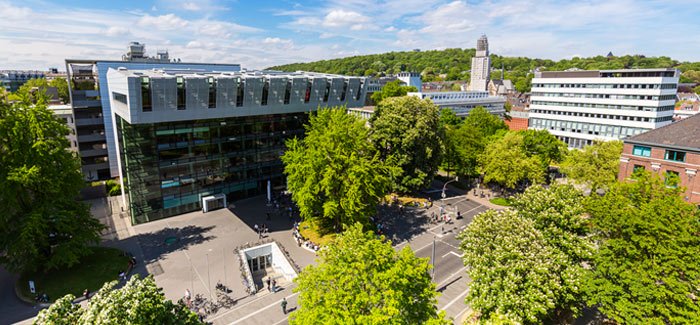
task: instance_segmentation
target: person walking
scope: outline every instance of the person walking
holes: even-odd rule
[[[83,293],[83,295],[86,300],[90,298],[89,297],[90,293],[88,289],[85,289]]]
[[[287,303],[286,298],[283,297],[283,298],[281,302],[281,306],[284,314],[286,315],[287,311],[286,306],[287,308]]]
[[[275,293],[276,291],[276,280],[272,279],[271,285],[272,289],[272,292]]]
[[[254,225],[254,230],[257,231],[255,232],[259,234],[259,227],[257,223],[255,224]]]
[[[267,277],[266,282],[267,283],[267,287],[268,291],[271,291],[271,278],[269,277]]]

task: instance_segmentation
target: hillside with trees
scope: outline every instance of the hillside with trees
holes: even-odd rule
[[[269,69],[285,71],[308,71],[360,76],[375,76],[390,75],[403,71],[413,71],[420,72],[424,82],[445,80],[450,81],[455,80],[468,81],[471,67],[471,59],[475,54],[475,49],[453,49],[423,51],[395,52],[357,56],[304,63],[296,63],[270,67]],[[674,67],[682,70],[681,82],[691,82],[700,83],[700,62],[680,62],[664,56],[660,57],[647,57],[643,55],[631,55],[607,57],[602,55],[586,58],[575,57],[571,59],[553,60],[522,57],[507,57],[491,54],[493,78],[500,78],[501,67],[505,69],[504,77],[513,81],[516,88],[520,91],[529,91],[533,71],[537,68],[554,71],[575,68],[587,70],[604,69],[645,68],[663,68]]]

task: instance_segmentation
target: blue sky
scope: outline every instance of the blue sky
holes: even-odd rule
[[[403,0],[250,1],[145,0],[141,1],[9,1],[0,0],[0,69],[45,69],[49,67],[64,69],[63,60],[67,58],[120,59],[129,41],[146,42],[148,52],[154,55],[157,49],[167,49],[173,57],[189,62],[239,63],[248,68],[263,68],[278,64],[411,49],[473,48],[480,34],[488,35],[492,53],[509,56],[524,56],[555,59],[604,54],[611,50],[615,55],[642,54],[649,56],[668,56],[679,60],[700,61],[700,7],[697,0],[655,1],[627,0],[554,1],[550,0],[484,1]]]

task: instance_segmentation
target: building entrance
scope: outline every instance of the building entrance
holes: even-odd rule
[[[271,253],[266,255],[262,255],[248,260],[249,266],[252,272],[255,272],[260,270],[264,270],[269,267],[272,267],[272,257]]]

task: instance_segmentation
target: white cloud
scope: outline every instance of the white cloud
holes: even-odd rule
[[[397,28],[393,26],[390,26],[386,28],[383,30],[386,32],[394,32],[398,30]]]
[[[189,22],[173,14],[169,14],[157,16],[153,16],[146,14],[139,19],[138,24],[145,27],[154,27],[160,30],[172,30],[179,29],[183,28],[187,26]]]
[[[289,49],[293,48],[293,43],[291,40],[287,39],[283,39],[276,37],[268,37],[263,40],[264,45],[265,44],[273,45],[280,48]]]
[[[202,9],[197,3],[191,2],[187,2],[182,5],[183,10],[184,9],[190,11],[198,11]]]
[[[432,34],[447,34],[462,33],[474,29],[475,23],[469,20],[470,17],[474,17],[479,20],[479,16],[473,15],[466,3],[459,1],[453,1],[434,10],[427,12],[419,18],[419,21],[423,23],[424,27],[420,29],[420,32]]]
[[[335,28],[343,28],[350,27],[351,30],[360,30],[367,29],[370,25],[370,18],[358,13],[353,11],[337,10],[332,10],[324,17],[322,25],[326,27]]]
[[[119,36],[125,36],[130,34],[130,32],[128,28],[117,26],[113,26],[108,28],[104,33],[108,36],[114,37]]]
[[[0,19],[16,20],[28,18],[32,15],[32,10],[28,7],[20,7],[14,6],[8,3],[0,2],[0,8],[3,8],[0,11]]]

